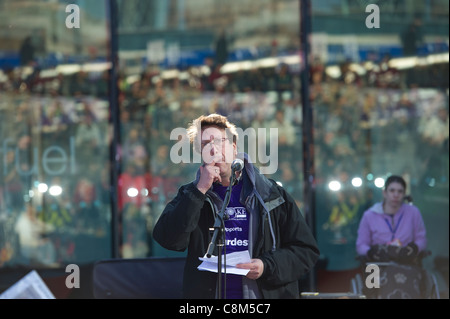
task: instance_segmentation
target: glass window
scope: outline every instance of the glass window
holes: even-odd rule
[[[0,157],[0,267],[18,266],[37,267],[64,267],[69,263],[83,264],[111,256],[111,224],[109,149],[110,138],[109,131],[108,73],[110,69],[109,58],[106,1],[84,2],[79,5],[69,6],[69,2],[35,1],[31,2],[0,0]]]
[[[189,1],[119,1],[119,52],[121,64],[120,97],[122,156],[122,168],[119,185],[123,220],[123,255],[127,257],[179,255],[161,248],[151,237],[151,230],[167,202],[172,199],[181,185],[192,180],[199,166],[191,152],[188,163],[178,163],[171,153],[180,136],[170,136],[177,129],[185,129],[191,121],[200,115],[215,112],[228,116],[241,131],[239,150],[249,153],[253,161],[266,171],[267,175],[282,183],[302,207],[302,143],[301,132],[302,114],[300,94],[299,15],[299,1],[240,1],[238,6],[213,0]],[[270,143],[270,139],[275,137],[275,128],[278,134],[277,144]]]
[[[382,201],[382,181],[392,174],[403,176],[407,182],[407,193],[412,195],[415,204],[421,210],[428,232],[428,247],[434,256],[448,256],[448,241],[440,239],[442,234],[448,234],[448,159],[448,3],[407,1],[376,2],[378,11],[366,10],[368,3],[360,1],[343,1],[333,3],[329,1],[312,1],[311,73],[310,90],[314,119],[315,166],[317,171],[316,206],[317,235],[321,251],[326,259],[328,270],[348,270],[360,265],[356,258],[355,246],[359,222],[364,211],[376,202]],[[433,267],[433,258],[426,258],[423,262],[429,267]],[[371,24],[378,17],[378,27]]]
[[[317,265],[331,271],[357,269],[355,244],[360,218],[366,209],[381,199],[381,182],[391,174],[401,175],[407,180],[407,191],[421,211],[428,231],[428,245],[433,255],[448,258],[448,228],[448,13],[449,1],[375,1],[367,12],[368,1],[311,0],[310,55],[305,56],[301,42],[301,2],[297,0],[239,0],[239,5],[230,5],[230,1],[204,0],[117,0],[117,38],[111,40],[110,1],[34,1],[0,0],[0,267],[62,267],[70,263],[85,264],[116,256],[127,258],[183,256],[184,252],[166,251],[152,239],[152,230],[164,207],[176,194],[179,187],[193,179],[200,164],[191,146],[188,154],[178,154],[176,146],[189,122],[200,115],[215,112],[228,116],[237,126],[241,135],[239,147],[271,178],[282,184],[293,197],[304,214],[312,206],[313,224],[324,262]],[[304,162],[312,154],[314,161],[309,182],[314,192],[314,202],[305,202]],[[305,141],[303,115],[313,113],[313,141]],[[111,43],[118,41],[118,69],[112,70]],[[308,61],[309,81],[303,83],[302,70]],[[118,97],[111,97],[111,85],[117,85]],[[308,85],[308,96],[301,96],[303,85]]]

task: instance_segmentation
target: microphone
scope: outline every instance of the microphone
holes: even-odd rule
[[[243,160],[239,159],[235,159],[232,163],[231,168],[233,172],[238,172],[242,171],[244,167],[244,163]]]

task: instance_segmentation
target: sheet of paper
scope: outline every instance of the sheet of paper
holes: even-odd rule
[[[248,250],[246,251],[237,252],[231,253],[226,255],[226,273],[229,274],[243,275],[244,277],[249,271],[249,269],[242,269],[236,268],[236,265],[242,263],[247,263],[251,261],[250,255]],[[198,267],[199,270],[205,271],[218,272],[218,256],[211,256],[210,258],[206,257],[198,257],[203,262]],[[224,261],[225,263],[224,256],[222,256],[222,273],[225,273]]]
[[[55,297],[35,270],[30,272],[20,280],[14,284],[1,294],[0,295],[0,299],[55,299]]]

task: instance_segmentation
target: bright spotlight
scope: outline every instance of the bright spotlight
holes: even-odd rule
[[[341,188],[341,183],[338,181],[331,181],[328,185],[329,189],[332,191],[339,191]]]
[[[351,182],[354,187],[360,187],[362,184],[362,179],[358,177],[354,177],[356,178],[353,178]]]
[[[127,190],[127,195],[130,197],[136,197],[139,193],[139,192],[136,188],[132,187]]]
[[[38,191],[41,193],[43,193],[47,192],[48,188],[48,185],[44,183],[39,183],[37,189],[38,187]]]
[[[383,188],[385,183],[385,180],[383,178],[379,177],[375,179],[374,182],[375,186],[379,188]]]
[[[49,194],[53,196],[57,196],[61,195],[62,191],[62,188],[60,186],[56,185],[49,187]]]

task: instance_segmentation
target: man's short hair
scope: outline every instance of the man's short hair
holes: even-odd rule
[[[216,127],[220,129],[224,129],[226,131],[227,137],[235,143],[237,142],[238,136],[235,124],[230,123],[226,117],[215,113],[208,115],[202,115],[195,119],[191,122],[187,129],[187,134],[190,142],[194,144],[194,148],[199,151],[200,150],[201,134],[202,130],[207,127]]]

